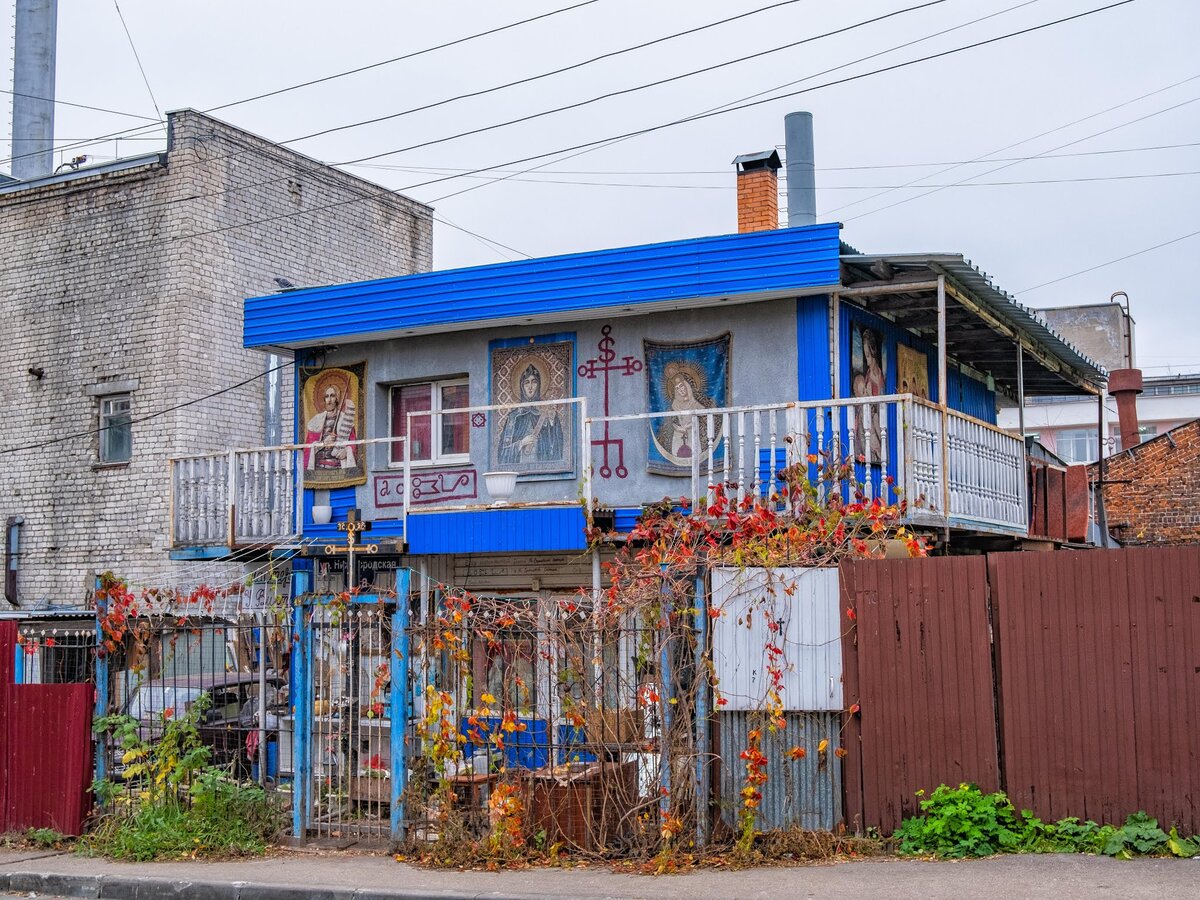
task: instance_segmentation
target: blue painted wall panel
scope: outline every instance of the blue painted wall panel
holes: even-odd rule
[[[802,401],[827,399],[832,396],[830,376],[829,315],[829,296],[814,296],[797,299],[797,353],[798,387],[797,399]]]
[[[337,523],[346,521],[348,512],[355,506],[355,487],[347,487],[329,490],[329,497],[332,508],[332,518],[329,524],[317,525],[312,522],[312,510],[314,493],[311,489],[304,492],[304,525],[303,536],[308,539],[315,539],[332,542],[345,542],[345,534],[337,529]],[[367,543],[402,537],[403,531],[402,523],[398,520],[375,520],[370,531],[361,534],[362,542]]]
[[[466,512],[417,514],[409,517],[408,550],[413,554],[548,551],[586,549],[585,520],[582,509],[576,505],[569,507],[483,510]]]
[[[630,307],[677,300],[742,296],[793,290],[798,292],[839,284],[839,225],[827,224],[598,251],[286,292],[245,300],[244,342],[247,347],[294,344],[355,336],[360,338],[412,329],[442,329],[493,320]]]

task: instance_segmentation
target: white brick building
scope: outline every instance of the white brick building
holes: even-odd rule
[[[431,209],[192,110],[170,114],[167,151],[44,179],[0,186],[0,288],[5,352],[0,360],[0,404],[7,420],[0,443],[0,515],[5,540],[16,534],[16,599],[21,606],[82,605],[98,573],[109,569],[137,584],[161,584],[195,570],[197,565],[169,561],[168,457],[266,442],[266,378],[194,405],[138,423],[138,418],[249,379],[269,369],[267,355],[242,349],[242,299],[275,289],[276,276],[306,286],[427,271],[432,261]],[[114,429],[104,447],[98,429],[103,411],[121,416],[127,399],[132,446]],[[291,368],[283,370],[281,421],[291,425]]]

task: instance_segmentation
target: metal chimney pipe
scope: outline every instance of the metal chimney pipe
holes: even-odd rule
[[[813,132],[813,118],[810,112],[800,111],[785,115],[785,132],[788,227],[796,227],[816,224],[815,177],[815,162]]]
[[[54,109],[56,54],[57,0],[16,0],[15,21],[12,138],[12,175],[19,180],[29,180],[53,172]]]

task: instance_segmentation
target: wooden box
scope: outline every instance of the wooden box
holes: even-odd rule
[[[638,769],[636,761],[621,763],[593,763],[577,772],[568,771],[555,777],[552,769],[541,769],[530,773],[527,796],[529,805],[528,821],[531,835],[544,831],[546,845],[558,842],[590,852],[598,852],[617,844],[632,826],[632,812],[638,800]]]

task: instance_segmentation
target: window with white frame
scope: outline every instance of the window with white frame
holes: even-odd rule
[[[1086,463],[1096,461],[1099,457],[1099,450],[1098,433],[1095,428],[1087,429],[1065,429],[1058,432],[1056,438],[1056,454],[1067,463]]]
[[[121,463],[130,461],[132,450],[131,396],[127,394],[114,394],[100,397],[99,422],[99,462],[104,463]]]
[[[467,379],[454,379],[392,386],[390,391],[391,437],[407,437],[411,460],[415,463],[434,465],[469,462],[469,413],[452,411],[469,406],[469,385]],[[393,466],[404,462],[404,443],[396,442],[391,445],[390,459]]]

